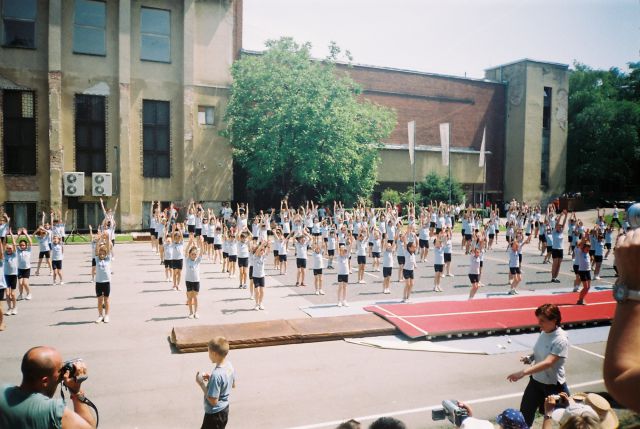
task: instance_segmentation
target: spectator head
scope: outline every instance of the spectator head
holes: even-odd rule
[[[229,351],[229,344],[226,338],[221,336],[218,336],[211,339],[208,343],[208,350],[210,358],[213,362],[217,362],[224,359],[227,355]]]
[[[336,429],[360,429],[361,427],[360,423],[356,420],[355,419],[351,419],[347,421],[340,424]]]
[[[392,417],[380,417],[372,423],[369,427],[369,429],[406,429],[406,425],[401,421]]]
[[[603,396],[593,393],[586,394],[576,394],[572,396],[576,400],[579,398],[583,399],[583,403],[575,403],[564,409],[558,409],[553,412],[552,416],[555,421],[559,422],[561,429],[589,429],[594,428],[609,429],[613,429],[617,428],[619,424],[618,417],[611,407],[610,403]]]
[[[528,426],[526,422],[522,413],[518,410],[512,408],[508,408],[498,415],[496,421],[502,429],[528,429]]]
[[[554,321],[556,326],[560,326],[561,322],[561,313],[559,307],[555,304],[543,304],[535,310],[535,314],[539,319],[542,318],[549,321]]]
[[[53,397],[61,378],[60,370],[62,367],[62,358],[58,351],[50,347],[38,346],[30,349],[24,354],[21,365],[21,370],[23,377],[22,386],[29,390],[41,393],[49,397]]]

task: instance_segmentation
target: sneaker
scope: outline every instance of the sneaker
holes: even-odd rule
[[[357,284],[363,284],[367,283],[363,280],[361,280],[357,282],[359,283]]]
[[[515,291],[517,290],[511,289],[508,291],[508,295],[516,295],[517,292]]]
[[[254,308],[254,310],[259,311],[260,309],[259,305],[256,305]]]
[[[109,323],[110,321],[109,315],[105,315],[103,320],[105,324],[106,323]]]
[[[448,277],[454,277],[454,274],[452,273],[447,274]]]
[[[193,313],[191,313],[188,315],[188,319],[193,319],[194,317]]]
[[[343,304],[340,300],[337,304],[338,307],[342,307],[343,305]]]
[[[8,309],[4,314],[4,315],[8,316],[12,315],[12,309]]]
[[[59,285],[63,285],[66,283],[62,281],[61,282],[60,280]]]
[[[97,320],[94,322],[98,324],[103,322],[104,320],[103,316],[99,316]]]
[[[586,302],[583,300],[578,300],[576,304],[577,305],[586,305]]]
[[[247,289],[248,287],[249,286],[245,284],[243,287],[243,289]]]
[[[581,288],[581,286],[574,286],[573,290],[574,294],[575,292],[579,292],[579,291]]]
[[[23,294],[19,294],[17,298],[18,302],[19,301],[24,299]]]
[[[32,299],[32,295],[29,293],[28,293],[25,298],[26,300],[30,300]]]
[[[595,276],[595,278],[593,279],[597,280],[601,280],[601,277],[599,276]]]
[[[325,292],[322,290],[320,290],[319,293],[321,295],[325,295]]]
[[[13,315],[17,315],[18,313],[18,312],[17,308],[13,308],[11,311],[12,316]]]
[[[199,319],[199,316],[197,312],[196,312],[193,314],[194,318],[195,319]]]
[[[317,289],[315,292],[315,295],[320,295],[320,293]]]
[[[262,310],[264,310],[265,309],[263,305],[261,305],[263,304],[259,305],[259,309]]]
[[[241,283],[238,287],[239,289],[243,289],[243,285]]]
[[[346,300],[342,302],[343,306],[348,307],[350,306],[348,302]]]

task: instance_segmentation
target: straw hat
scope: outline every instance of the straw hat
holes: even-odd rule
[[[600,395],[594,393],[590,393],[586,395],[584,403],[592,408],[597,413],[600,420],[602,429],[616,429],[619,425],[619,421],[617,415],[607,400]]]

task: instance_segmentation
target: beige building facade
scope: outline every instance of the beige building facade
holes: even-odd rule
[[[107,1],[79,0],[1,0],[3,45],[0,49],[0,80],[2,115],[2,173],[0,177],[0,198],[18,226],[32,226],[36,212],[72,208],[69,223],[82,229],[101,220],[98,197],[92,195],[91,174],[95,172],[112,173],[113,196],[105,198],[105,204],[112,206],[119,196],[119,230],[134,230],[144,227],[151,201],[184,201],[195,197],[212,206],[232,198],[233,182],[231,149],[226,139],[219,136],[231,82],[230,67],[240,51],[242,16],[242,0],[129,0]],[[66,197],[63,190],[64,172],[85,172],[85,192],[82,197]]]
[[[486,70],[485,74],[488,79],[506,83],[507,87],[506,106],[506,127],[504,183],[504,193],[506,201],[514,198],[520,201],[544,201],[558,196],[565,191],[567,154],[569,74],[567,65],[526,59]]]

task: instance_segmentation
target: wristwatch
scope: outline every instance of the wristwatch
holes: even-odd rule
[[[640,291],[636,290],[630,290],[625,284],[621,283],[616,283],[613,288],[613,297],[618,303],[622,303],[628,300],[640,301]]]

